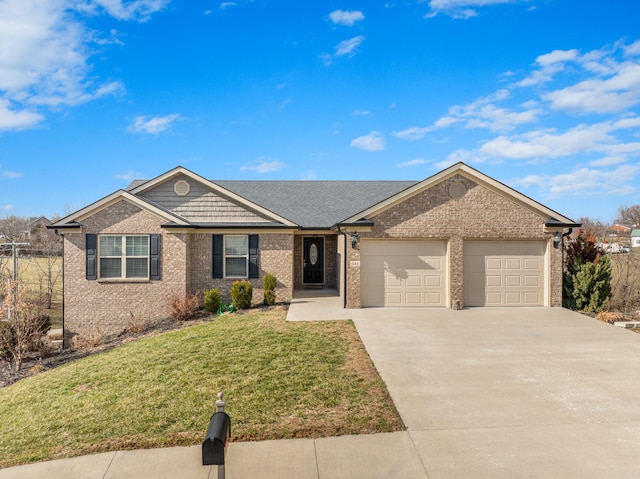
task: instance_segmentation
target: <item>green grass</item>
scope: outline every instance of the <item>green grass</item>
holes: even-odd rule
[[[380,432],[400,430],[403,425],[351,322],[285,323],[285,311],[276,309],[266,312],[228,315],[203,324],[133,342],[101,354],[91,356],[18,382],[0,390],[0,468],[24,463],[112,450],[198,444],[203,440],[210,416],[215,410],[216,393],[223,390],[232,422],[232,440],[255,440]]]

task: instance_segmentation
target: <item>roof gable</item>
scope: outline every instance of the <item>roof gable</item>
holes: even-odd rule
[[[461,162],[459,162],[412,186],[346,219],[343,223],[354,223],[360,220],[371,218],[404,201],[456,175],[461,175],[476,183],[486,187],[537,213],[549,220],[561,223],[574,224],[573,220],[562,215],[498,181]]]
[[[161,207],[143,198],[137,197],[126,191],[119,190],[53,223],[50,227],[80,226],[80,224],[84,219],[97,213],[122,200],[130,202],[143,209],[151,212],[155,214],[166,221],[181,225],[189,225],[185,220]]]
[[[255,223],[279,223],[287,226],[296,227],[295,223],[277,213],[247,199],[182,167],[177,167],[149,181],[132,183],[129,190],[131,194],[158,202],[189,222],[198,223],[238,223],[242,222]],[[174,190],[175,183],[180,180],[187,181],[194,193],[189,192],[183,198],[169,192]]]

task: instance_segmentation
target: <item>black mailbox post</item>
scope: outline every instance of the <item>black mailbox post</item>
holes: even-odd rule
[[[204,442],[202,444],[202,455],[203,465],[213,465],[224,466],[225,462],[225,451],[227,440],[230,436],[230,416],[223,412],[216,412],[211,418],[209,426],[207,430]]]

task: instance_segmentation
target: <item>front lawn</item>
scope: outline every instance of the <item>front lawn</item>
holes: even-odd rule
[[[325,436],[394,431],[402,429],[403,425],[383,383],[372,365],[352,322],[286,323],[284,310],[276,309],[223,316],[206,323],[130,343],[104,353],[91,356],[23,380],[0,390],[0,467],[45,460],[114,450],[200,444],[203,440],[210,416],[215,411],[216,393],[223,390],[232,422],[232,441]]]

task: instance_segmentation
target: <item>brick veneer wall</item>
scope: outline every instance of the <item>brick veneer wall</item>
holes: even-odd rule
[[[184,235],[167,233],[160,228],[161,221],[157,216],[126,201],[121,201],[82,221],[83,233],[65,233],[64,270],[65,331],[70,334],[86,334],[96,332],[107,334],[117,333],[128,327],[132,314],[135,319],[153,320],[169,317],[168,298],[174,295],[184,295],[186,291],[185,279],[186,275],[186,245]],[[86,258],[85,233],[106,234],[161,234],[161,281],[97,280],[86,280]]]
[[[370,233],[360,233],[360,238],[382,238],[393,239],[430,238],[448,241],[450,294],[451,303],[458,301],[463,306],[463,251],[464,241],[469,239],[522,240],[545,240],[550,253],[549,290],[550,306],[562,306],[562,263],[561,250],[552,247],[552,235],[543,231],[546,218],[502,195],[461,175],[456,176],[435,185],[372,218],[375,225]],[[361,308],[360,287],[360,267],[347,267],[347,308]],[[449,194],[449,187],[453,181],[461,181],[468,188],[466,193],[461,199],[452,199]],[[349,248],[347,262],[360,261],[360,250]]]
[[[264,294],[262,283],[263,276],[268,272],[276,276],[277,280],[276,297],[276,302],[288,302],[292,299],[293,287],[293,234],[289,233],[281,234],[259,234],[259,278],[249,280],[253,287],[252,304],[259,304],[263,302]],[[212,279],[212,234],[190,234],[189,239],[189,264],[188,289],[191,293],[202,292],[207,289],[215,288],[220,291],[224,302],[231,302],[230,291],[235,279]]]
[[[230,301],[229,293],[233,280],[212,280],[212,234],[171,233],[160,227],[165,220],[124,200],[100,211],[82,222],[83,233],[66,233],[64,259],[65,329],[68,335],[94,333],[113,334],[121,332],[128,326],[132,315],[137,319],[154,320],[170,317],[169,300],[174,295],[182,297],[187,293],[201,292],[212,287],[220,289],[226,301]],[[107,280],[86,280],[86,233],[103,234],[161,234],[161,281]],[[284,234],[261,234],[259,240],[259,256],[260,278],[251,280],[254,287],[253,303],[258,304],[263,301],[262,278],[267,271],[273,273],[278,279],[276,301],[291,301],[293,286],[293,234]]]

